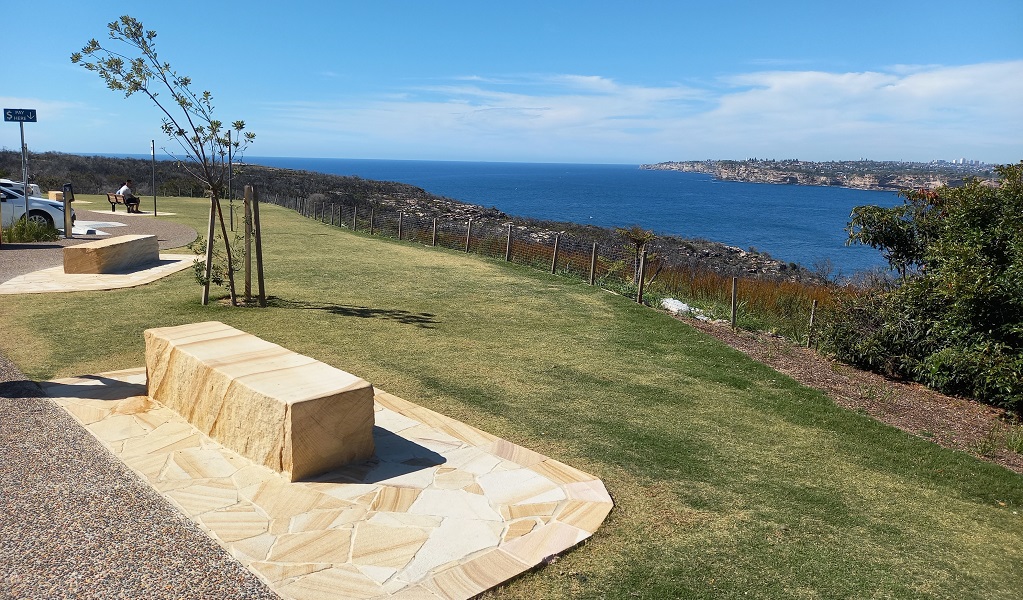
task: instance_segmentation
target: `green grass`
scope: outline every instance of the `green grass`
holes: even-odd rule
[[[602,477],[617,505],[602,528],[581,547],[487,595],[494,598],[1018,598],[1023,581],[1023,476],[903,433],[835,405],[823,396],[658,312],[586,284],[494,260],[334,229],[266,204],[262,211],[269,309],[199,306],[200,290],[187,270],[142,288],[116,291],[6,297],[0,303],[0,346],[30,377],[41,379],[138,366],[144,361],[144,328],[216,319],[363,377],[376,386]],[[161,199],[159,206],[202,232],[207,209],[200,199]],[[66,318],[67,330],[53,326]]]

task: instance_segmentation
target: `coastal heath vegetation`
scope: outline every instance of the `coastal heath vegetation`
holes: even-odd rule
[[[905,192],[903,205],[890,208],[863,206],[854,209],[849,227],[850,241],[879,248],[899,278],[877,283],[869,288],[836,294],[823,337],[825,348],[846,362],[891,376],[917,381],[947,394],[967,396],[1018,412],[1023,408],[1023,163],[998,167],[999,181],[994,187],[972,179],[963,186]]]

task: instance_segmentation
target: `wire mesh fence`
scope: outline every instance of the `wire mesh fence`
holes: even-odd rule
[[[324,200],[270,196],[262,201],[292,209],[305,216],[333,226],[421,244],[446,248],[498,259],[580,279],[642,301],[644,293],[661,297],[685,298],[712,304],[727,305],[735,301],[732,297],[733,275],[719,273],[688,260],[670,260],[671,253],[661,253],[656,241],[640,245],[622,239],[617,243],[599,242],[568,233],[530,227],[516,222],[431,217],[386,207],[338,203]],[[808,323],[814,301],[828,303],[831,293],[827,286],[799,282],[744,278],[738,288],[743,296],[738,302],[741,310],[769,315],[776,321],[768,327],[794,339],[809,336]],[[648,250],[645,259],[641,250]]]
[[[586,279],[595,284],[603,282],[617,285],[636,281],[634,269],[639,256],[619,245],[601,244],[564,233],[532,228],[511,222],[499,223],[484,221],[443,219],[423,216],[387,208],[340,204],[326,201],[270,196],[262,201],[292,209],[309,218],[334,226],[417,243],[454,249],[524,265],[551,272],[564,274]]]

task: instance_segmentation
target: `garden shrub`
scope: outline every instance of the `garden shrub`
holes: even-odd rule
[[[947,393],[964,395],[1015,410],[1023,408],[1023,183],[1023,163],[999,167],[1000,185],[993,188],[971,180],[962,187],[904,193],[904,205],[891,208],[856,207],[850,226],[850,239],[880,249],[899,279],[876,283],[842,296],[830,310],[821,338],[824,346],[843,361],[889,375],[911,379]]]
[[[3,242],[8,243],[49,242],[58,240],[60,235],[59,231],[53,227],[22,219],[13,223],[11,227],[3,229]]]

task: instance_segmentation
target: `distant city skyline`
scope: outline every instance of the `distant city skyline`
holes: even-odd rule
[[[293,2],[284,9],[265,0],[139,4],[117,0],[101,3],[39,0],[31,5],[31,15],[46,15],[44,28],[27,14],[13,29],[25,31],[25,40],[9,37],[7,82],[0,94],[2,108],[36,108],[39,122],[25,125],[27,147],[36,152],[144,154],[154,138],[159,150],[175,151],[160,130],[160,113],[146,98],[110,92],[97,75],[70,63],[69,56],[93,38],[108,46],[106,23],[128,13],[156,32],[159,56],[194,81],[195,91],[211,90],[218,117],[227,122],[241,119],[257,135],[251,156],[637,164],[681,160],[799,157],[804,160],[977,161],[990,165],[1023,160],[1023,3],[1016,0],[860,2],[854,6],[819,2],[737,0],[714,3],[575,1],[492,4],[465,1]],[[0,132],[0,148],[19,149],[19,126],[6,122]]]

